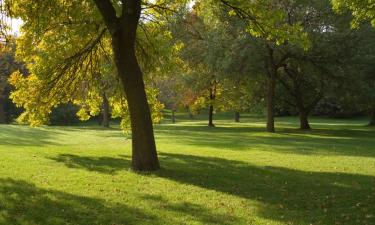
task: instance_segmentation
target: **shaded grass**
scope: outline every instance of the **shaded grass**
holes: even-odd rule
[[[183,115],[179,115],[177,124],[164,123],[155,127],[162,170],[152,174],[134,173],[129,170],[130,160],[130,141],[116,128],[103,130],[95,126],[53,127],[31,128],[19,126],[0,126],[0,224],[190,224],[341,224],[375,224],[375,129],[364,126],[367,120],[334,120],[318,118],[312,118],[313,132],[297,131],[298,123],[297,118],[277,118],[278,134],[264,133],[264,118],[245,116],[240,124],[234,124],[226,115],[219,117],[216,128],[205,127],[206,121],[201,118],[190,121]]]

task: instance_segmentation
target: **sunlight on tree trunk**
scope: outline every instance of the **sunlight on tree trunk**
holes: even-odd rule
[[[123,5],[122,16],[118,18],[115,10],[110,0],[95,0],[95,3],[100,11],[112,37],[112,43],[117,70],[122,83],[128,104],[130,115],[132,135],[132,169],[138,171],[154,171],[159,169],[160,167],[156,150],[153,128],[149,105],[148,105],[142,73],[136,56],[135,49],[136,35],[141,12],[141,0],[132,0],[126,1]]]

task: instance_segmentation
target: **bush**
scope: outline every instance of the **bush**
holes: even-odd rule
[[[53,125],[71,125],[78,124],[80,121],[76,114],[78,112],[79,108],[79,107],[70,103],[66,104],[62,104],[55,108],[52,112],[50,118],[50,124]]]
[[[351,104],[351,105],[347,104],[343,104],[333,98],[326,98],[320,101],[320,102],[315,108],[312,113],[313,115],[320,116],[326,116],[334,118],[351,118],[351,117],[363,115],[363,111],[362,113],[355,105]]]

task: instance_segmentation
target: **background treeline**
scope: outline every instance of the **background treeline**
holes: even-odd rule
[[[231,111],[235,121],[239,122],[241,113],[249,112],[267,115],[267,131],[274,132],[274,116],[299,115],[301,129],[310,129],[308,118],[312,115],[335,117],[370,116],[370,124],[375,126],[375,32],[370,24],[363,24],[352,30],[350,23],[352,19],[350,14],[334,12],[330,1],[323,0],[316,1],[274,1],[271,8],[263,9],[261,4],[256,9],[234,1],[221,1],[225,4],[215,4],[215,1],[195,1],[194,6],[184,5],[166,19],[156,28],[147,23],[149,30],[140,36],[141,45],[138,55],[145,71],[146,84],[152,91],[148,92],[149,102],[158,110],[162,109],[154,98],[163,103],[166,108],[172,111],[172,121],[176,122],[173,114],[177,111],[183,111],[192,116],[201,113],[208,113],[208,126],[214,126],[214,113],[221,111]],[[13,72],[20,71],[26,77],[28,73],[21,60],[15,60],[16,44],[12,41],[1,45],[0,66],[0,123],[9,123],[19,116],[22,110],[16,108],[9,98],[12,88],[7,81]],[[100,120],[106,127],[113,110],[107,101],[116,88],[108,75],[98,86],[105,87],[104,94],[95,97],[95,107],[89,104],[91,108],[97,108],[94,118]],[[80,114],[80,107],[72,103],[64,103],[52,109],[49,123],[62,125],[79,122],[76,113]],[[109,74],[114,70],[101,67]],[[146,47],[153,50],[147,52],[142,50]]]

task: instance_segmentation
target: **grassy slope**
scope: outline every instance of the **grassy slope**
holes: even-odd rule
[[[255,118],[245,118],[242,123],[236,124],[224,119],[217,121],[218,128],[205,128],[205,121],[183,121],[175,125],[165,124],[156,126],[157,144],[163,169],[155,174],[137,174],[129,171],[130,159],[130,140],[124,138],[118,129],[102,130],[93,126],[83,127],[46,127],[34,129],[20,126],[0,126],[0,224],[40,224],[44,225],[63,224],[85,225],[100,224],[236,224],[375,224],[375,129],[363,126],[364,120],[337,120],[315,119],[311,125],[316,129],[311,132],[298,131],[296,118],[278,119],[278,134],[263,133],[263,120]]]

